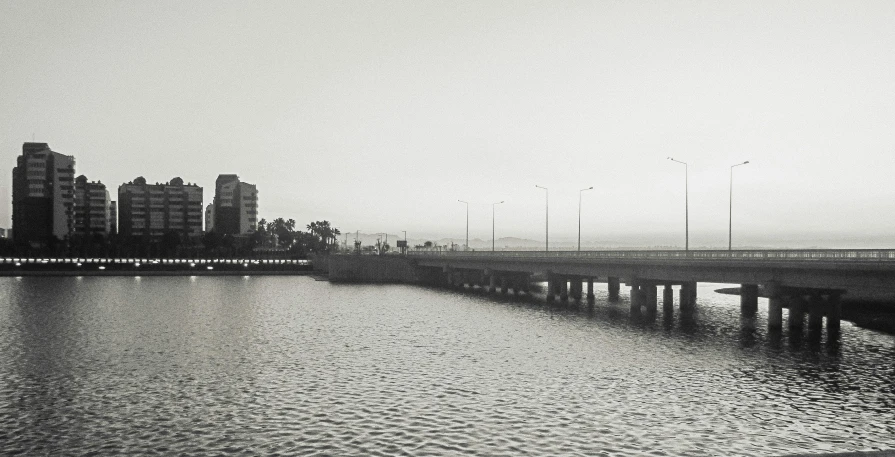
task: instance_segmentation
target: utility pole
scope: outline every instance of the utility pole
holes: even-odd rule
[[[497,204],[501,204],[505,202],[503,201],[495,203],[492,204],[492,252],[496,251],[495,250],[495,208]]]
[[[579,192],[579,200],[578,223],[578,253],[581,249],[581,215],[582,199],[582,195],[583,191],[592,190],[593,186],[585,189],[581,189]]]
[[[685,251],[689,251],[689,231],[688,224],[689,226],[688,207],[688,163],[677,160],[671,157],[668,157],[668,160],[685,165]]]
[[[732,249],[732,190],[733,168],[742,165],[749,164],[749,161],[745,161],[745,162],[733,165],[730,168],[730,197],[729,202],[730,200],[729,207],[729,246],[728,250],[731,251]]]
[[[545,228],[545,252],[549,250],[549,192],[548,188],[539,185],[535,185],[535,187],[540,188],[545,190],[546,207]]]
[[[467,201],[457,200],[460,202],[466,204],[466,243],[464,249],[465,250],[469,250],[469,204]]]

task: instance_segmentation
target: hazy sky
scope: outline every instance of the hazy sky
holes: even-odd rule
[[[729,166],[748,159],[753,163],[734,169],[734,242],[747,243],[781,234],[847,233],[857,237],[895,233],[895,1],[724,2],[624,1],[321,2],[121,1],[48,2],[0,0],[0,161],[6,166],[0,185],[9,187],[12,167],[24,141],[48,142],[54,150],[77,157],[76,172],[107,183],[115,196],[119,184],[141,175],[152,183],[178,177],[201,184],[210,203],[217,174],[234,173],[259,187],[261,217],[292,217],[300,223],[326,218],[343,230],[464,237],[466,208],[456,199],[470,200],[470,235],[490,239],[492,202],[507,200],[497,208],[498,236],[543,238],[545,193],[534,184],[550,187],[550,237],[573,239],[577,232],[578,189],[595,186],[584,194],[582,224],[586,241],[632,233],[677,238],[683,245],[684,167],[666,160],[667,155],[689,162],[691,245],[727,244]]]

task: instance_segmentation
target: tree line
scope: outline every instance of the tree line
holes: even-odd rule
[[[301,259],[311,254],[329,253],[337,249],[337,237],[342,233],[328,221],[315,221],[306,225],[306,231],[298,230],[294,219],[277,218],[271,221],[261,219],[255,231],[245,235],[220,234],[213,230],[200,236],[191,236],[175,231],[167,231],[160,237],[128,237],[118,234],[71,235],[61,240],[54,236],[38,247],[25,242],[16,242],[10,239],[0,239],[0,255],[10,257],[129,257],[156,258],[196,258],[211,257],[268,258],[275,257]]]

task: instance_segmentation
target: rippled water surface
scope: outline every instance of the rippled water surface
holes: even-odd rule
[[[0,453],[46,454],[207,453],[334,455],[778,455],[790,453],[895,448],[895,338],[845,324],[839,341],[809,334],[767,333],[765,300],[754,323],[739,317],[738,298],[712,293],[716,285],[701,285],[697,313],[691,317],[660,313],[655,320],[631,317],[626,301],[608,304],[604,287],[597,290],[597,306],[546,306],[542,299],[490,297],[479,292],[392,285],[334,285],[304,277],[257,277],[0,278]]]

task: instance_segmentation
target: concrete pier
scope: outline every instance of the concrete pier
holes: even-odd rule
[[[673,296],[674,294],[672,286],[673,285],[667,284],[663,286],[663,311],[667,313],[673,311]]]
[[[634,312],[639,313],[642,302],[641,293],[639,284],[634,283],[630,287],[630,306],[632,313]]]
[[[653,284],[650,284],[643,287],[643,291],[645,300],[645,306],[648,313],[653,314],[657,314],[657,286]]]
[[[756,314],[758,309],[758,285],[754,284],[741,284],[740,295],[741,314],[744,316],[752,316]]]
[[[788,327],[795,329],[801,329],[804,324],[804,320],[806,304],[804,298],[800,296],[795,296],[788,299],[789,312],[788,319]]]
[[[769,304],[768,327],[774,329],[778,329],[782,328],[783,322],[783,315],[782,311],[783,307],[783,299],[779,297],[773,297],[769,299]]]
[[[594,279],[592,278],[588,278],[587,281],[587,301],[592,304],[595,302],[594,285]]]
[[[680,295],[680,306],[681,310],[690,310],[694,308],[696,303],[696,282],[685,282],[681,284]]]
[[[551,302],[555,301],[555,294],[557,286],[557,278],[552,274],[548,273],[547,278],[548,278],[547,285],[547,302]]]
[[[837,333],[840,331],[842,310],[840,296],[838,293],[833,293],[828,296],[826,301],[827,319],[827,327],[828,335]]]
[[[495,293],[496,291],[496,283],[497,279],[495,275],[491,274],[488,278],[489,285],[488,288],[488,292],[491,293]]]
[[[808,313],[809,317],[808,322],[809,331],[818,332],[822,330],[823,326],[823,318],[825,309],[825,303],[820,295],[812,295],[808,301]]]
[[[581,277],[574,277],[569,281],[571,282],[570,289],[570,297],[576,300],[581,300],[583,296],[583,285]]]
[[[618,301],[619,299],[620,286],[620,282],[618,277],[609,277],[607,281],[608,281],[608,299],[611,301]]]
[[[569,282],[567,277],[562,277],[560,283],[560,300],[567,303],[569,296]]]
[[[505,295],[509,293],[508,286],[508,280],[505,276],[501,276],[500,281],[501,293]]]

